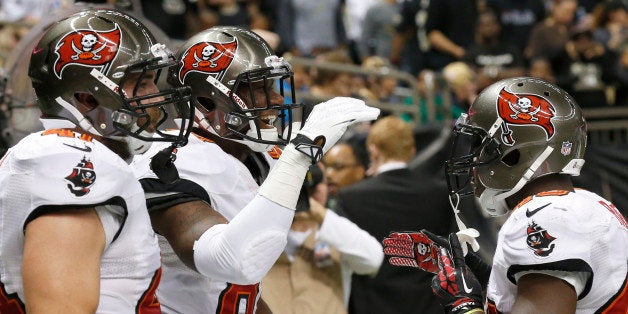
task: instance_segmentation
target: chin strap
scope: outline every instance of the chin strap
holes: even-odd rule
[[[460,197],[458,193],[454,193],[449,195],[449,201],[452,209],[454,213],[457,226],[459,230],[456,234],[457,235],[462,247],[463,253],[466,256],[468,252],[468,245],[470,245],[472,250],[476,252],[480,249],[480,245],[476,239],[481,234],[475,229],[466,227],[466,226],[459,216],[460,211],[458,208],[460,201]]]

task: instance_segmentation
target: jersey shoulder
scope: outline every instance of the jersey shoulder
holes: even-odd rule
[[[133,186],[133,176],[128,164],[105,146],[88,135],[65,129],[43,131],[29,135],[11,149],[6,161],[7,170],[14,178],[9,180],[10,184],[32,196],[35,208],[40,205],[81,204],[99,204],[119,195],[124,195],[129,186]],[[119,182],[128,182],[131,178],[131,184],[126,183],[126,190]]]

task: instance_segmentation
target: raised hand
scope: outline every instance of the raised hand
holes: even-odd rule
[[[460,243],[457,234],[453,233],[449,235],[449,242],[450,250],[441,247],[439,251],[438,262],[438,266],[439,270],[432,280],[432,290],[447,313],[458,314],[483,313],[482,296],[482,287],[474,275],[466,265],[464,257]]]
[[[382,241],[384,248],[384,254],[389,256],[389,264],[397,266],[405,266],[418,268],[433,273],[438,273],[439,270],[437,258],[438,254],[438,246],[434,244],[431,239],[421,232],[393,232]]]
[[[349,125],[359,122],[373,120],[378,117],[380,110],[376,108],[367,106],[364,101],[358,99],[347,97],[336,97],[314,106],[312,111],[295,138],[291,141],[299,151],[311,157],[314,162],[318,161],[326,151],[334,145],[344,133]]]

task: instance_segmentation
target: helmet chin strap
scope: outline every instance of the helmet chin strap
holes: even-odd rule
[[[78,123],[79,127],[88,132],[95,135],[102,136],[102,135],[92,124],[79,110],[69,103],[62,98],[58,97],[54,100],[67,111],[75,118]]]
[[[275,145],[256,142],[249,140],[244,139],[242,140],[234,140],[241,143],[247,146],[252,150],[256,152],[264,152],[269,151]],[[271,129],[259,129],[261,135],[261,139],[267,141],[278,141],[278,134],[276,128]],[[247,132],[246,135],[253,138],[257,137],[256,128],[251,127]],[[254,124],[252,121],[249,123]]]
[[[132,155],[137,155],[145,153],[151,146],[153,142],[144,141],[140,139],[133,136],[127,135],[128,136],[119,137],[119,140],[126,143],[127,147]],[[143,130],[139,134],[144,137],[149,138],[153,137],[154,133]],[[139,126],[134,123],[130,128],[130,132],[134,133],[139,130]]]
[[[507,191],[503,191],[486,188],[482,193],[479,198],[480,203],[485,211],[491,216],[497,216],[505,214],[510,210],[505,199],[516,193],[526,184],[531,180],[536,171],[541,165],[550,155],[553,152],[554,148],[549,145],[530,166],[526,171],[521,178],[513,188]]]
[[[480,249],[480,245],[476,239],[481,234],[476,229],[472,228],[468,228],[464,223],[459,216],[460,211],[458,207],[460,201],[460,197],[458,193],[450,194],[449,199],[451,207],[454,213],[455,218],[459,231],[456,233],[460,242],[463,251],[463,255],[467,256],[468,250],[468,245],[470,245],[472,250],[476,252]]]

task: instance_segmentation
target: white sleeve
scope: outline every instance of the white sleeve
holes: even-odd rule
[[[340,252],[342,261],[346,263],[356,274],[373,274],[377,272],[383,261],[384,255],[382,245],[372,236],[367,232],[361,229],[354,223],[330,210],[327,210],[325,217],[321,226],[316,235],[316,239],[325,242]]]
[[[294,211],[269,200],[263,196],[257,195],[248,205],[227,224],[216,225],[204,232],[194,245],[194,260],[196,268],[201,274],[218,280],[230,282],[237,284],[251,284],[260,282],[273,265],[282,252],[287,242],[287,234],[293,219]]]

